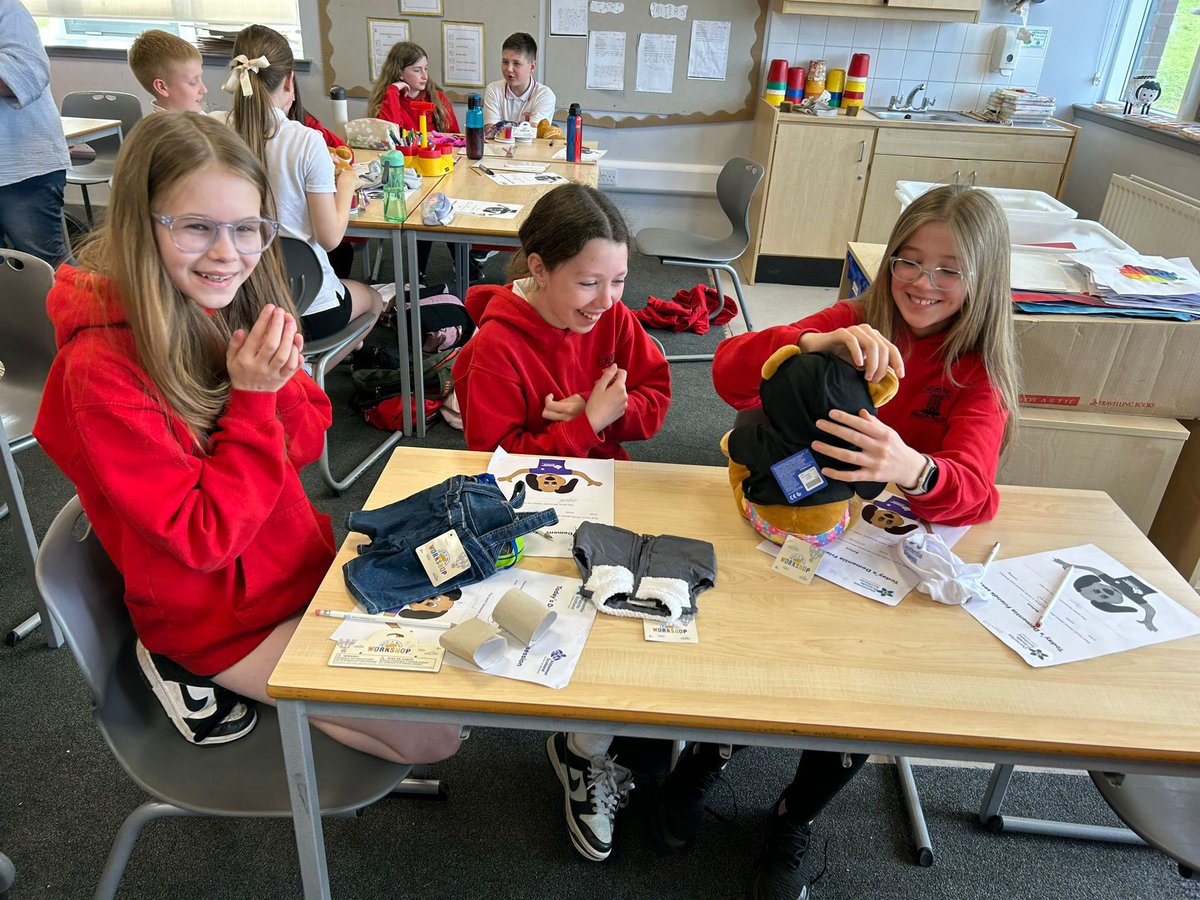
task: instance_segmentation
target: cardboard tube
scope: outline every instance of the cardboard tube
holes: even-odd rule
[[[439,642],[449,652],[486,670],[496,664],[503,655],[507,647],[507,642],[496,625],[477,618],[472,618],[452,627],[440,636]]]
[[[537,642],[549,629],[556,619],[556,613],[550,610],[541,602],[517,588],[511,588],[502,597],[495,607],[492,616],[495,622],[514,636],[525,645],[531,645]]]

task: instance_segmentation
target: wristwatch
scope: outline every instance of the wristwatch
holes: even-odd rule
[[[910,496],[922,495],[933,489],[937,483],[939,472],[936,462],[932,457],[925,455],[926,463],[917,480],[915,488],[902,488],[903,492]]]

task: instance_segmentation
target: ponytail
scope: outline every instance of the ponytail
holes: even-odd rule
[[[277,124],[272,96],[294,70],[294,61],[290,46],[280,33],[261,25],[251,25],[239,32],[234,45],[234,56],[229,65],[229,74],[222,88],[233,95],[233,105],[228,124],[250,146],[257,158],[265,162],[265,146],[268,139],[275,135]]]

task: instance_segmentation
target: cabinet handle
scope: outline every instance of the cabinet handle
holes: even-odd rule
[[[971,171],[971,178],[970,183],[972,187],[976,186],[977,171]]]
[[[860,151],[859,156],[857,162],[860,163],[864,161],[865,155],[865,151],[867,142],[865,139],[860,142]]]

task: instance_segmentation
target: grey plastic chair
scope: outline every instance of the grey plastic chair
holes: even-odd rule
[[[0,363],[5,369],[0,381],[0,519],[11,509],[18,549],[39,610],[7,634],[7,644],[14,645],[33,631],[41,623],[46,623],[46,641],[52,648],[61,646],[62,638],[53,620],[47,616],[36,591],[34,565],[38,550],[13,455],[36,445],[32,432],[45,382],[56,353],[54,332],[45,310],[45,300],[55,275],[50,265],[37,257],[17,251],[0,248],[0,310],[4,323],[0,330]]]
[[[754,330],[739,276],[731,263],[744,253],[749,243],[749,208],[754,195],[763,178],[764,166],[746,158],[732,158],[725,164],[717,179],[716,196],[731,227],[729,236],[718,238],[667,228],[643,228],[634,237],[635,249],[643,255],[657,257],[663,265],[705,268],[711,271],[715,286],[720,290],[718,271],[725,271],[732,280],[747,330]],[[670,361],[705,361],[713,359],[711,354],[668,357]]]
[[[301,314],[310,306],[319,291],[324,275],[316,254],[306,242],[293,238],[284,237],[280,239],[293,300]],[[326,375],[335,357],[348,347],[358,344],[374,326],[375,317],[365,314],[352,320],[340,331],[328,337],[305,343],[304,357],[312,366],[314,380],[324,391]],[[318,464],[323,480],[335,492],[339,494],[355,482],[363,473],[400,440],[402,432],[394,432],[342,478],[336,478],[331,471],[328,433],[325,438]]]
[[[1175,860],[1182,878],[1200,880],[1200,778],[1129,774],[1119,775],[1091,770],[1090,777],[1115,814],[1146,843]]]
[[[114,757],[132,780],[153,797],[129,814],[117,833],[95,892],[96,899],[114,897],[140,831],[147,822],[168,816],[292,817],[277,715],[274,708],[260,703],[257,726],[247,737],[211,748],[190,744],[178,734],[141,676],[134,653],[135,635],[123,600],[124,582],[89,527],[76,497],[56,516],[44,540],[37,568],[38,582],[51,610],[61,623],[94,702],[93,717]],[[314,729],[312,743],[322,814],[348,817],[397,788],[412,768],[352,750]]]
[[[81,91],[67,94],[62,100],[61,111],[62,116],[120,120],[122,124],[122,136],[127,136],[132,128],[142,117],[141,100],[133,94],[111,91]],[[67,183],[81,186],[88,226],[93,227],[93,216],[88,191],[88,185],[106,183],[112,178],[115,163],[123,137],[109,136],[86,142],[96,151],[96,158],[90,162],[69,166],[67,173]]]

